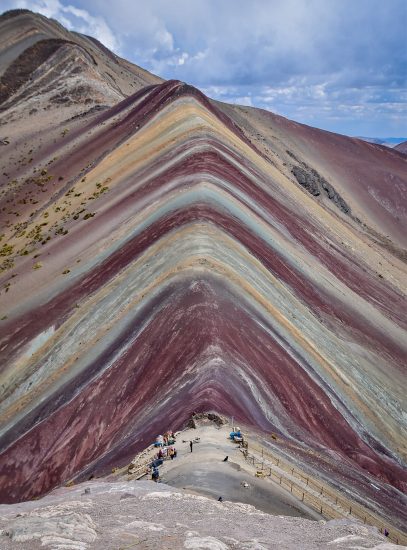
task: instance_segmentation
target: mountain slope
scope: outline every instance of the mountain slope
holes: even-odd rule
[[[340,147],[359,159],[377,186],[383,165],[394,177],[396,193],[403,184],[403,156],[351,139],[306,128],[317,144],[306,149],[296,124],[265,113],[218,105],[190,86],[174,80],[144,87],[105,110],[36,132],[36,140],[19,117],[25,107],[11,100],[3,115],[3,128],[10,136],[19,127],[21,147],[32,148],[32,153],[4,155],[9,174],[3,182],[0,206],[2,227],[1,362],[1,499],[8,502],[39,495],[70,477],[100,473],[129,459],[157,433],[182,426],[193,411],[216,410],[267,434],[277,433],[283,447],[345,486],[357,485],[359,493],[400,521],[404,517],[402,492],[406,490],[406,424],[400,412],[405,404],[405,266],[401,249],[401,229],[391,208],[387,218],[379,216],[363,201],[363,189],[350,185],[331,150]],[[358,219],[357,204],[375,227],[376,234]],[[400,237],[383,241],[382,225]],[[44,90],[39,87],[34,100],[43,101]],[[372,480],[382,488],[378,495],[371,486]],[[280,139],[269,138],[280,127]],[[317,150],[325,162],[316,164]]]
[[[407,154],[407,141],[405,141],[395,146],[394,149],[402,153]]]
[[[93,38],[70,32],[55,21],[26,10],[13,10],[0,16],[0,143],[6,141],[13,147],[13,155],[2,154],[1,171],[2,177],[11,179],[22,163],[35,163],[38,152],[53,146],[61,137],[68,123],[70,128],[81,127],[83,123],[147,85],[161,83],[161,79],[113,54]]]
[[[404,229],[407,217],[406,178],[407,161],[389,148],[360,140],[324,131],[294,122],[264,110],[221,104],[217,105],[235,120],[257,147],[272,159],[287,176],[292,178],[298,183],[298,174],[293,167],[309,174],[314,170],[318,174],[312,178],[314,185],[308,186],[308,191],[312,193],[329,208],[347,213],[348,217],[359,223],[359,232],[366,232],[369,237],[404,260],[407,241]],[[325,182],[323,187],[318,180]]]

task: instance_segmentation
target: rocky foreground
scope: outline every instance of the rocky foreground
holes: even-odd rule
[[[388,542],[377,530],[348,520],[324,521],[317,522],[300,518],[273,516],[262,512],[249,505],[229,502],[219,502],[202,496],[192,495],[163,484],[146,481],[113,483],[93,481],[70,488],[62,488],[39,500],[17,504],[0,506],[0,547],[4,550],[31,550],[47,548],[55,550],[123,550],[133,548],[142,549],[167,547],[174,548],[220,550],[237,549],[248,550],[277,549],[310,550],[331,548],[335,550],[363,548],[389,550],[401,547]]]

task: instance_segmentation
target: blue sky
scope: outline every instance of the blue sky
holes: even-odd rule
[[[264,108],[304,123],[345,134],[382,137],[407,135],[407,0],[109,0],[0,0],[0,8],[4,10],[20,7],[31,9],[58,20],[70,29],[93,35],[118,54],[165,78],[176,78],[195,85],[212,97],[225,101]]]

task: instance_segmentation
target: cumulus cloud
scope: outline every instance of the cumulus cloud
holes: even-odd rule
[[[323,0],[214,0],[150,0],[29,0],[5,0],[9,7],[24,6],[58,19],[70,28],[93,35],[115,51],[120,47],[122,56],[165,78],[176,78],[196,85],[213,97],[233,102],[267,108],[304,122],[347,133],[373,132],[382,136],[389,132],[407,133],[406,117],[399,115],[405,107],[407,52],[405,34],[407,15],[407,2],[403,0],[341,0],[336,2]]]

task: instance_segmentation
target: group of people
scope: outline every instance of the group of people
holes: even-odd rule
[[[173,444],[171,443],[175,442],[175,435],[173,431],[169,431],[165,433],[163,437],[163,442],[165,446],[168,445]]]
[[[159,435],[156,439],[154,445],[159,448],[158,452],[155,456],[150,466],[148,471],[151,472],[151,479],[156,482],[160,480],[159,466],[163,464],[164,459],[168,457],[172,460],[177,457],[177,451],[173,444],[175,441],[175,434],[171,431],[167,431],[163,436]]]
[[[163,458],[168,457],[172,460],[173,459],[177,456],[177,452],[175,447],[173,446],[169,446],[171,447],[161,447],[158,452],[157,458]]]

